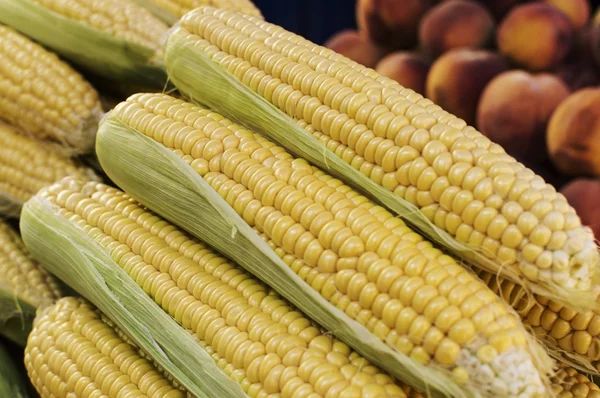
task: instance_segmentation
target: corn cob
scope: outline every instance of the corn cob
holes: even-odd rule
[[[14,295],[36,307],[44,306],[51,304],[61,297],[61,290],[56,280],[32,258],[17,232],[12,229],[6,222],[0,220],[0,279],[10,287]]]
[[[60,300],[52,306],[44,308],[36,318],[25,351],[25,363],[28,375],[41,398],[94,397],[116,398],[121,397],[175,398],[183,398],[187,395],[184,389],[178,389],[166,375],[118,329],[113,323],[90,304],[80,299],[68,297]]]
[[[57,281],[32,258],[17,232],[4,221],[0,219],[0,334],[23,347],[30,331],[36,308],[51,304],[63,295]]]
[[[239,12],[263,18],[260,10],[253,4],[251,0],[136,0],[136,2],[147,8],[151,11],[158,17],[167,23],[171,25],[175,23],[186,13],[200,6],[209,6],[235,10]]]
[[[330,50],[316,45],[275,25],[233,11],[203,7],[186,14],[167,41],[165,60],[170,79],[186,95],[269,136],[290,150],[322,168],[328,168],[396,212],[437,242],[485,270],[502,275],[556,301],[581,309],[599,309],[597,281],[600,258],[591,229],[582,226],[579,218],[563,196],[473,128],[416,93]]]
[[[162,64],[162,41],[169,27],[133,0],[3,0],[0,4],[0,22],[10,26],[39,42],[69,60],[93,72],[110,79],[145,85],[162,89],[166,82],[166,78]]]
[[[308,396],[417,397],[421,396],[406,387],[402,388],[386,375],[353,352],[344,344],[323,333],[299,312],[293,309],[274,292],[242,269],[229,262],[149,211],[120,191],[101,184],[66,179],[38,193],[38,199],[46,201],[57,214],[74,225],[108,253],[115,262],[159,305],[198,340],[198,345],[209,353],[219,368],[240,385],[249,396],[264,397],[272,393],[284,397]],[[65,266],[79,266],[74,263]]]
[[[600,389],[596,384],[583,374],[579,373],[574,369],[564,365],[561,365],[557,373],[552,378],[552,390],[557,398],[600,398]]]
[[[0,118],[27,131],[39,138],[52,140],[69,148],[75,153],[89,152],[93,147],[95,132],[102,112],[97,92],[75,71],[53,54],[8,27],[0,25]]]
[[[600,376],[600,315],[593,311],[578,312],[539,295],[530,295],[521,287],[508,280],[499,278],[494,275],[484,271],[476,270],[477,275],[497,294],[505,301],[511,304],[521,317],[524,324],[532,329],[535,336],[543,341],[552,354],[563,361],[585,372]]]
[[[43,187],[69,175],[83,177],[91,179],[98,179],[91,169],[81,167],[67,157],[61,149],[49,143],[45,143],[21,134],[14,128],[0,122],[0,215],[15,217],[19,215],[22,204]]]
[[[147,205],[236,261],[277,290],[310,316],[396,377],[424,389],[422,383],[454,396],[465,396],[466,391],[483,396],[518,394],[525,396],[544,396],[544,387],[535,363],[545,372],[549,361],[536,344],[529,344],[517,317],[482,283],[388,212],[301,159],[295,159],[282,148],[215,113],[162,94],[137,94],[117,106],[101,123],[96,147],[100,163],[112,180]],[[151,187],[162,186],[160,192]]]
[[[26,398],[30,396],[28,393],[24,380],[9,353],[5,347],[0,343],[0,396],[7,398]]]

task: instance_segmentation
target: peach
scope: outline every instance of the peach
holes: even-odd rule
[[[519,0],[478,0],[477,2],[481,4],[487,8],[495,18],[498,21],[502,20],[502,19],[511,8],[521,1]],[[451,0],[444,0],[447,1],[453,1]]]
[[[396,81],[403,86],[424,95],[425,91],[425,84],[431,63],[421,55],[413,52],[403,52],[399,51],[390,54],[380,60],[376,67],[376,71],[382,75],[390,78]]]
[[[554,6],[565,14],[569,19],[575,29],[580,29],[586,25],[590,17],[590,5],[588,0],[542,0],[547,4]]]
[[[439,4],[428,11],[421,21],[419,32],[419,39],[423,50],[432,56],[436,57],[451,49],[458,48],[485,48],[493,38],[495,25],[494,21],[490,13],[482,6],[472,1],[460,0],[451,0]]]
[[[333,35],[325,44],[325,46],[365,66],[372,68],[376,65],[378,61],[384,54],[382,50],[372,43],[363,37],[355,30],[343,30]]]
[[[547,157],[545,145],[545,134],[547,124],[554,110],[569,94],[569,89],[558,77],[545,73],[534,75],[521,70],[514,70],[502,73],[492,79],[483,92],[478,108],[477,119],[477,126],[480,131],[494,142],[498,143],[511,155],[522,161],[534,164]]]
[[[417,34],[420,19],[424,14],[437,0],[358,0],[356,11],[359,29],[363,35],[379,45],[392,49],[407,49],[414,48],[417,43]]]
[[[570,51],[573,43],[573,27],[565,14],[553,6],[542,3],[533,3],[515,7],[506,17],[499,27],[497,34],[497,44],[500,52],[518,64],[533,71],[548,70],[562,61]]]
[[[584,175],[600,177],[600,88],[586,88],[572,94],[558,106],[549,123],[547,133],[547,142],[548,150],[552,160],[561,171],[567,174],[577,176]]]
[[[600,239],[600,204],[597,202],[600,197],[600,180],[595,179],[579,178],[564,186],[560,191],[564,195],[571,206],[575,209],[581,220],[582,224],[591,227],[597,240]]]
[[[474,124],[476,117],[476,111],[480,96],[487,83],[498,74],[508,69],[508,65],[503,57],[490,51],[481,50],[458,49],[449,51],[434,62],[429,73],[426,84],[426,96],[445,110],[463,119],[470,124]]]

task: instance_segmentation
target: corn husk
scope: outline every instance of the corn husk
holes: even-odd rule
[[[376,337],[365,327],[331,304],[290,269],[255,231],[187,164],[170,150],[133,129],[109,114],[102,122],[99,131],[96,150],[101,164],[112,181],[134,198],[166,219],[179,226],[237,263],[269,285],[307,315],[353,348],[370,361],[400,380],[422,391],[429,391],[433,396],[460,397],[470,397],[469,393],[457,385],[444,370],[422,366],[392,348]]]
[[[210,356],[196,341],[192,335],[180,326],[164,311],[111,258],[108,252],[79,227],[57,212],[57,207],[35,195],[24,206],[21,217],[21,231],[23,239],[33,255],[44,263],[46,268],[95,305],[135,342],[149,356],[194,396],[200,398],[225,397],[245,397],[246,395],[238,384],[227,377]]]
[[[165,9],[157,5],[156,2],[149,0],[134,0],[134,1],[150,11],[157,17],[169,25],[174,25],[179,19],[179,17]]]
[[[255,16],[262,16],[259,10],[253,5],[251,0],[244,0],[244,2],[240,1],[239,4],[233,4],[227,1],[211,0],[197,0],[191,3],[180,0],[170,0],[169,2],[173,4],[180,4],[178,5],[186,4],[185,10],[200,6],[210,6],[220,8],[231,8],[241,12],[240,8],[246,6],[246,9],[250,11],[249,13]],[[133,0],[136,2],[146,8],[157,17],[169,25],[174,25],[181,17],[158,5],[159,1],[155,0]]]
[[[167,80],[162,61],[154,58],[155,54],[153,50],[115,37],[58,14],[29,0],[1,0],[0,5],[0,23],[5,24],[30,37],[59,54],[63,57],[83,68],[113,80],[125,81],[162,89],[166,84]]]
[[[7,284],[0,280],[0,334],[9,340],[22,347],[25,346],[28,336],[31,331],[32,325],[36,312],[36,306],[17,296]]]
[[[7,350],[3,345],[0,345],[0,397],[7,398],[26,398],[31,396],[27,390],[23,375],[19,370],[15,362]]]
[[[581,291],[565,288],[557,284],[532,283],[526,279],[512,267],[507,267],[483,254],[478,248],[470,247],[458,241],[445,231],[437,227],[415,206],[376,183],[346,163],[301,127],[296,122],[207,56],[187,39],[188,34],[177,26],[168,38],[165,53],[165,61],[170,80],[184,96],[195,102],[208,107],[228,118],[257,132],[264,135],[297,156],[305,159],[309,162],[357,189],[366,196],[382,205],[400,217],[430,240],[454,254],[472,265],[501,276],[521,285],[528,291],[536,293],[578,310],[600,310],[597,291]]]

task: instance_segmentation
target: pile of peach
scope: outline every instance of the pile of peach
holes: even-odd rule
[[[325,44],[330,48],[387,76],[424,95],[448,111],[462,118],[505,149],[510,154],[545,178],[564,193],[587,225],[591,225],[600,240],[600,8],[593,17],[589,0],[357,0],[358,31],[348,30],[337,33]]]

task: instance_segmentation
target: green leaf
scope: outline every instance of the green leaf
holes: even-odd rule
[[[0,345],[0,397],[7,398],[26,398],[30,397],[27,390],[23,375],[16,366],[9,353],[3,345]]]

